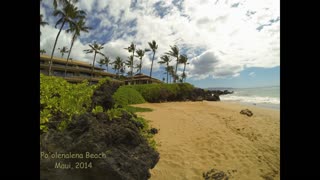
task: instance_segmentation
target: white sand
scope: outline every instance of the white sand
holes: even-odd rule
[[[198,179],[203,179],[202,173],[214,168],[230,174],[230,179],[241,180],[251,180],[280,179],[280,114],[279,110],[266,109],[232,103],[220,102],[182,102],[142,104],[135,106],[142,107],[153,108],[152,112],[137,113],[151,122],[151,126],[161,130],[155,135],[155,139],[159,145],[158,150],[160,154],[160,159],[157,165],[151,171],[151,180]],[[254,114],[251,118],[239,113],[242,109],[249,108]]]

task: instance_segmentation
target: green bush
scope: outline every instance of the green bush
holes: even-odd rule
[[[130,87],[126,86],[121,86],[121,87],[117,89],[117,91],[113,94],[112,98],[113,98],[117,106],[118,105],[125,106],[131,104],[137,104],[144,103],[145,101],[145,100],[138,91]]]
[[[87,81],[82,82],[84,83],[74,84],[69,83],[61,77],[47,76],[40,73],[40,131],[45,132],[48,128],[48,124],[54,117],[60,117],[55,121],[59,124],[57,128],[62,129],[66,126],[68,121],[71,121],[73,115],[77,115],[86,112],[90,106],[91,102],[91,98],[94,88],[93,86],[89,86]]]
[[[142,112],[150,112],[153,110],[149,108],[136,107],[130,106],[124,106],[123,108],[127,110],[127,111],[131,113]]]
[[[190,96],[194,88],[194,86],[188,83],[181,83],[177,84],[150,84],[134,85],[126,86],[134,89],[138,91],[146,101],[150,102],[154,102],[175,101],[184,101],[190,98]]]

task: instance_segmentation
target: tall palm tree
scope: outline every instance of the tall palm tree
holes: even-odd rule
[[[93,44],[89,44],[89,45],[91,49],[87,49],[83,51],[87,53],[85,54],[94,53],[94,57],[92,66],[91,75],[90,82],[93,77],[94,66],[95,64],[96,54],[100,54],[100,55],[104,56],[100,51],[104,48],[103,45],[105,44],[101,44],[101,45],[95,42]]]
[[[171,76],[173,79],[175,74],[174,73],[174,67],[172,66],[168,66],[166,69],[167,73],[168,72],[170,76],[170,84],[172,82],[171,80]]]
[[[164,55],[160,58],[163,59],[157,63],[164,64],[166,64],[166,70],[167,78],[167,82],[168,84],[168,79],[169,71],[167,70],[169,70],[168,66],[169,68],[169,63],[171,60],[168,55]]]
[[[43,20],[43,16],[44,15],[40,14],[40,24],[43,28],[45,25],[48,25],[48,23],[44,21]],[[41,35],[41,30],[40,32],[40,37]]]
[[[102,67],[105,63],[104,59],[100,59],[98,62],[98,63],[100,67],[101,69]]]
[[[62,56],[60,57],[63,58],[64,54],[69,52],[68,48],[65,46],[61,47],[63,48],[58,48],[58,51],[59,49]]]
[[[133,60],[133,56],[131,56],[133,55],[129,56],[127,61],[125,62],[125,66],[126,64],[130,69],[131,67],[131,71],[127,72],[129,73],[127,74],[133,78],[133,67],[134,61]]]
[[[111,59],[108,57],[104,56],[104,58],[100,60],[103,60],[104,61],[104,65],[106,65],[107,71],[108,73],[108,67],[110,63]]]
[[[74,32],[71,42],[70,49],[67,57],[67,61],[65,67],[65,72],[64,76],[66,77],[68,63],[72,48],[73,48],[74,42],[80,35],[81,31],[86,32],[90,32],[88,31],[92,28],[85,26],[85,22],[84,19],[81,18],[80,20],[75,23],[71,23],[70,26],[71,27],[67,30],[68,34],[70,32]]]
[[[52,52],[51,57],[49,63],[49,75],[51,75],[51,71],[52,63],[53,56],[58,39],[63,27],[66,23],[68,24],[72,24],[74,23],[73,20],[78,19],[85,18],[86,13],[84,11],[80,10],[78,10],[78,8],[73,5],[69,3],[67,3],[63,8],[62,10],[55,10],[53,13],[54,16],[58,16],[60,17],[58,21],[56,23],[55,27],[57,27],[57,25],[61,24],[61,26],[59,31],[56,37]]]
[[[175,70],[174,72],[176,75],[172,77],[174,77],[174,83],[175,83],[177,79],[176,80],[177,70],[177,69],[179,61],[179,49],[175,44],[174,46],[170,46],[171,50],[167,53],[166,54],[176,58],[177,59]]]
[[[179,63],[184,64],[184,67],[182,75],[182,81],[185,80],[186,76],[185,72],[186,66],[186,65],[190,63],[186,62],[188,61],[188,59],[186,55],[180,55],[179,62]]]
[[[140,62],[137,66],[137,70],[138,68],[137,72],[138,70],[140,74],[141,73],[142,65],[142,59],[145,53],[145,50],[139,49],[135,52],[137,53],[136,58],[137,56],[140,60]]]
[[[123,66],[124,68],[123,64],[123,60],[118,56],[117,56],[115,61],[112,63],[110,63],[114,65],[113,68],[116,72],[116,74],[118,75],[118,79],[120,76],[120,70],[123,69],[124,71]]]
[[[130,53],[132,52],[132,56],[129,57],[129,62],[131,70],[130,74],[133,79],[133,72],[134,58],[134,54],[136,49],[136,45],[132,42],[128,48],[124,48]]]
[[[46,50],[45,49],[41,49],[40,52],[42,54],[46,53]]]
[[[153,53],[152,61],[151,65],[150,74],[150,78],[152,78],[152,72],[154,59],[156,51],[158,47],[158,43],[157,45],[155,40],[152,40],[152,42],[148,42],[149,46]]]

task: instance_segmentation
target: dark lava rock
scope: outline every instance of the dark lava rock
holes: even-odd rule
[[[151,134],[157,134],[158,133],[158,129],[155,128],[151,128],[148,132]]]
[[[203,178],[206,180],[228,180],[229,178],[227,174],[222,171],[215,169],[211,169],[211,170],[205,173],[203,173]]]
[[[205,91],[203,89],[199,88],[194,88],[192,92],[191,91],[189,99],[192,101],[200,101],[201,98],[201,102],[203,100],[205,95]]]
[[[219,95],[214,94],[210,96],[206,96],[205,100],[210,101],[220,101],[220,99]]]
[[[42,157],[40,160],[40,179],[57,180],[68,180],[72,179],[83,180],[137,180],[135,179],[147,180],[150,176],[149,170],[155,166],[159,159],[159,153],[149,146],[146,139],[139,134],[140,125],[135,124],[133,120],[127,119],[130,115],[124,115],[121,118],[110,120],[102,113],[93,114],[91,113],[86,113],[74,118],[64,131],[60,131],[53,129],[49,129],[49,131],[40,135],[40,152],[49,154],[48,158]],[[66,164],[70,163],[73,169],[56,168],[58,163]],[[92,167],[82,168],[76,167],[77,163],[87,164],[91,163]],[[79,154],[77,158],[67,158],[66,154]],[[89,157],[85,156],[89,153],[92,154],[98,154],[97,158]],[[56,153],[66,156],[62,158],[52,155]]]
[[[245,110],[241,110],[240,113],[241,114],[242,114],[246,115],[250,117],[254,114],[248,109],[243,109]]]
[[[92,102],[91,109],[97,106],[99,106],[103,107],[104,111],[105,111],[113,107],[115,103],[112,97],[112,96],[116,90],[120,87],[121,83],[119,82],[107,80],[107,81],[94,91],[92,98]]]

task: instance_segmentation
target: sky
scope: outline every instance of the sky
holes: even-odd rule
[[[166,78],[164,66],[159,64],[160,57],[170,50],[170,46],[176,45],[180,49],[180,53],[186,55],[189,63],[186,67],[186,81],[198,87],[204,88],[213,87],[251,87],[280,85],[280,0],[157,0],[79,0],[76,6],[87,13],[86,25],[92,28],[88,33],[84,33],[76,40],[70,58],[92,63],[94,54],[85,54],[82,50],[89,49],[89,45],[95,41],[104,45],[102,52],[113,60],[118,56],[127,61],[129,54],[124,48],[128,47],[132,42],[137,45],[137,49],[144,49],[149,47],[147,43],[156,40],[158,46],[153,67],[153,77],[160,79]],[[52,0],[42,0],[39,8],[44,20],[50,24],[40,28],[42,34],[40,38],[40,48],[46,50],[47,54],[51,55],[54,42],[60,26],[54,27],[58,18],[52,15],[53,9]],[[54,56],[62,57],[57,48],[65,46],[69,47],[71,42],[72,34],[65,32],[69,26],[65,26],[59,37]],[[149,75],[152,57],[152,52],[147,52],[143,59],[142,73]],[[178,65],[178,74],[182,74],[183,65]],[[170,65],[175,65],[176,59],[172,58]],[[138,58],[135,58],[135,64],[139,62]],[[109,66],[109,72],[114,72]],[[103,57],[98,55],[97,60]]]

